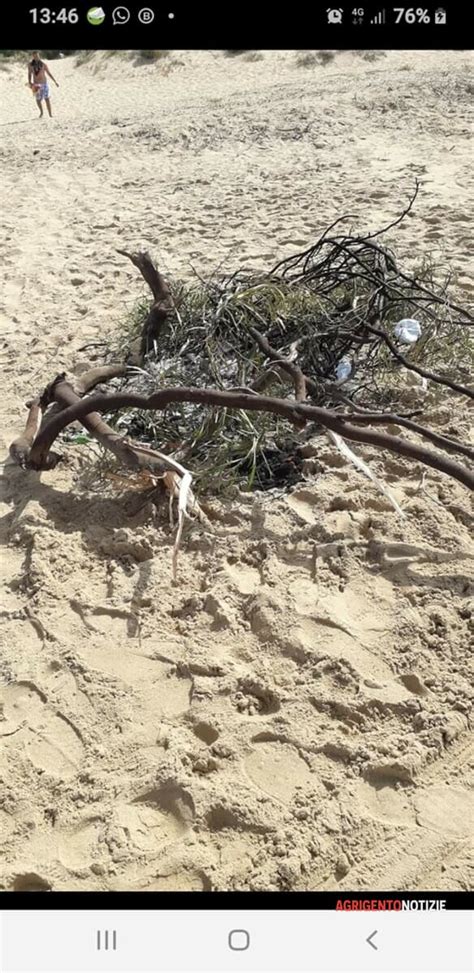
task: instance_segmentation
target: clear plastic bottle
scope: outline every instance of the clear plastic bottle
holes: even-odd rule
[[[341,359],[337,366],[336,371],[336,378],[338,382],[345,382],[349,377],[352,371],[352,363],[349,358],[341,358]]]
[[[352,364],[349,358],[343,357],[339,362],[336,369],[336,377],[337,381],[341,383],[347,380],[351,374],[352,370]]]

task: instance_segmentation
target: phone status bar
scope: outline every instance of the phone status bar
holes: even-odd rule
[[[464,48],[466,42],[464,21],[445,8],[434,4],[410,7],[366,5],[325,6],[285,9],[281,15],[270,18],[264,16],[243,0],[238,6],[236,16],[230,16],[226,5],[207,5],[184,8],[170,0],[167,5],[131,3],[87,5],[73,0],[69,6],[12,4],[12,16],[4,27],[4,43],[13,49],[34,46],[69,48],[135,48],[147,43],[162,48],[206,48],[247,49],[249,45],[264,49],[304,49],[318,45],[320,49],[339,48],[368,48],[376,46],[397,49],[411,48],[444,49]]]
[[[94,5],[88,8],[81,9],[77,7],[31,7],[28,13],[34,24],[44,25],[67,24],[73,25],[85,20],[89,26],[97,28],[108,25],[119,28],[133,23],[150,28],[158,19],[161,23],[165,20],[186,22],[189,18],[188,12],[146,6],[138,8],[134,5],[128,6],[124,5],[112,6]],[[426,26],[430,25],[445,26],[448,22],[448,11],[442,7],[381,7],[377,9],[355,6],[353,7],[329,7],[313,13],[316,18],[331,27],[347,25],[358,26],[380,26],[387,25]],[[245,10],[241,15],[245,18]]]

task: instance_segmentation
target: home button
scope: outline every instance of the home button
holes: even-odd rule
[[[244,951],[248,949],[250,945],[250,936],[247,930],[235,929],[230,931],[228,939],[229,948],[234,951]]]

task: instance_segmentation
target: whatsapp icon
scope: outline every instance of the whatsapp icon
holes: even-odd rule
[[[87,14],[87,18],[88,22],[92,25],[98,25],[102,24],[105,18],[105,13],[102,7],[93,7],[88,10]]]

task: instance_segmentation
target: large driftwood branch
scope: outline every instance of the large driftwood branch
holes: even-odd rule
[[[38,396],[28,404],[29,412],[24,432],[12,442],[9,448],[10,457],[15,463],[24,469],[28,466],[30,452],[36,437],[41,427],[43,415],[42,398]],[[56,464],[50,456],[50,465]]]
[[[75,386],[77,390],[84,394],[88,393],[99,384],[106,382],[112,378],[125,376],[129,370],[128,365],[104,365],[97,366],[83,373],[75,382]]]
[[[452,452],[456,452],[474,461],[474,449],[468,446],[437,433],[425,426],[415,422],[407,416],[391,413],[372,413],[369,409],[336,415],[345,422],[349,420],[357,424],[396,425],[409,429],[439,448]],[[72,405],[72,401],[61,403],[52,390],[56,388],[60,377],[65,379],[65,375],[59,377],[44,391],[42,396],[30,404],[33,411],[29,417],[25,433],[12,444],[11,449],[21,450],[23,459],[25,459],[41,426],[41,418],[35,410],[37,403],[42,403],[45,409],[54,400],[55,410],[47,419],[46,425],[67,405]],[[77,396],[89,391],[97,385],[112,378],[125,375],[129,370],[128,366],[116,365],[98,366],[82,374],[79,379],[75,377],[69,384]],[[285,362],[266,340],[262,346],[265,352],[269,351],[274,361],[280,360]],[[255,394],[256,390],[254,386],[247,388],[232,388],[229,392],[246,392]],[[316,386],[312,379],[305,379],[308,387]],[[294,423],[298,428],[305,424],[305,419]],[[114,431],[106,427],[108,433],[116,436]],[[352,404],[347,399],[347,405]]]
[[[137,267],[152,291],[154,302],[149,312],[143,328],[141,338],[140,357],[142,361],[162,332],[167,316],[174,306],[169,285],[163,276],[156,268],[148,253],[131,253],[125,250],[118,250],[117,252],[127,257]]]
[[[49,451],[58,434],[71,422],[81,420],[94,435],[102,435],[100,413],[116,411],[125,408],[138,408],[144,410],[162,410],[172,402],[191,402],[196,404],[268,412],[280,415],[299,427],[303,421],[313,421],[348,439],[391,451],[449,475],[469,488],[474,490],[474,474],[450,458],[433,452],[425,447],[387,433],[368,428],[360,429],[356,423],[371,421],[364,415],[350,416],[350,422],[346,417],[325,408],[272,397],[241,392],[231,392],[209,389],[179,387],[165,389],[146,396],[123,392],[111,395],[97,395],[72,403],[51,420],[35,439],[27,459],[29,468],[44,469],[49,460]],[[64,388],[64,377],[60,376],[52,388],[55,401],[60,397],[65,406],[70,392]],[[113,432],[116,449],[120,452],[124,440]],[[133,445],[125,440],[125,456],[129,456]],[[109,446],[109,426],[104,446]]]
[[[137,469],[146,468],[160,475],[170,468],[177,469],[173,461],[166,462],[164,456],[158,452],[141,447],[119,434],[108,425],[97,411],[88,409],[81,419],[83,425],[104,447],[112,452],[125,466]],[[70,409],[76,407],[83,401],[68,380],[65,374],[61,374],[43,393],[43,403],[48,404],[54,401],[61,409],[41,431],[46,434],[47,430]],[[106,378],[98,374],[100,370],[104,373],[108,369],[110,379],[113,366],[91,370],[79,379],[79,384],[91,387]],[[30,452],[28,465],[32,465]],[[15,445],[11,445],[10,454]],[[49,468],[55,464],[49,463]],[[85,399],[89,403],[93,400]]]

